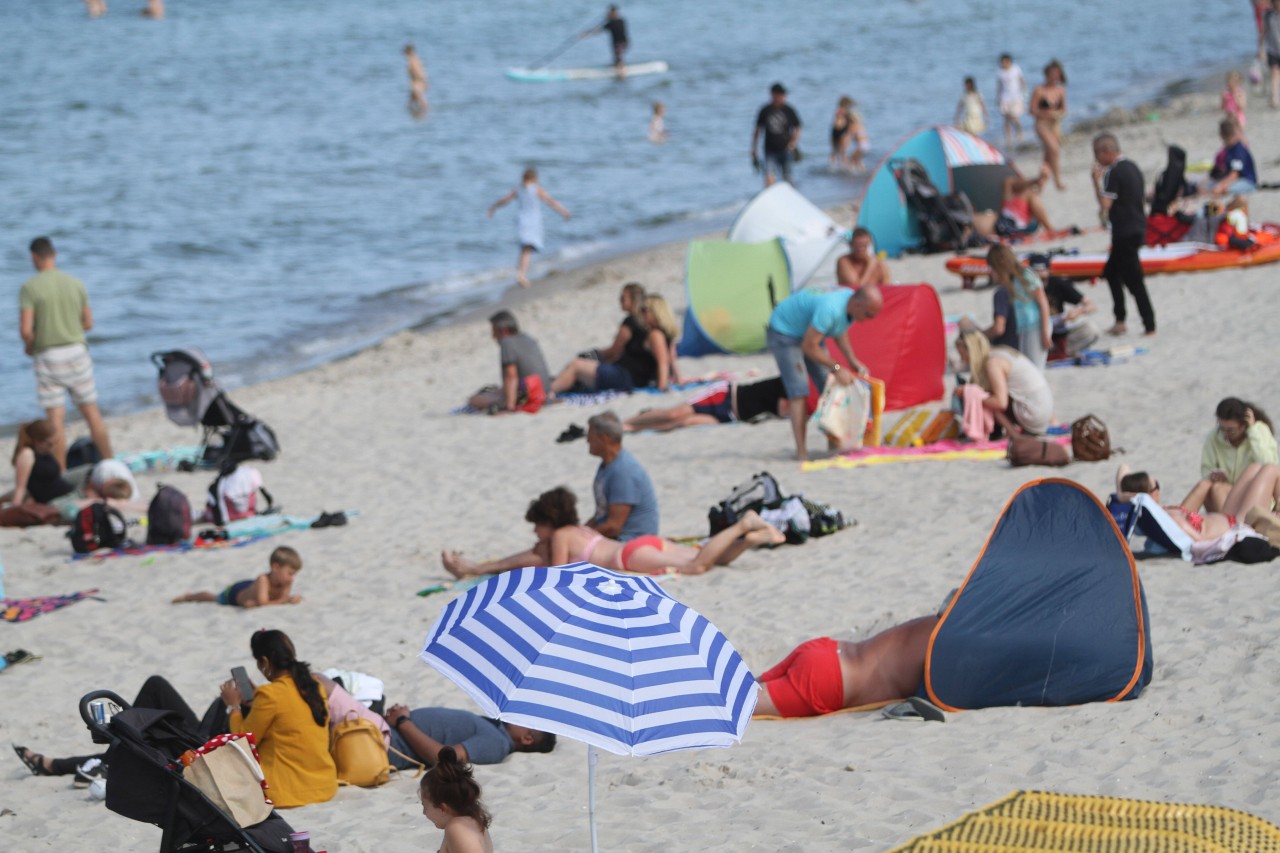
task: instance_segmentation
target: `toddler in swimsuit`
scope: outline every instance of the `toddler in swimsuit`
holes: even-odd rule
[[[172,603],[203,602],[248,608],[284,604],[297,604],[302,600],[301,596],[291,594],[292,583],[302,566],[300,555],[292,548],[283,545],[272,552],[269,559],[269,571],[255,579],[238,581],[217,594],[205,591],[186,593],[174,599]]]

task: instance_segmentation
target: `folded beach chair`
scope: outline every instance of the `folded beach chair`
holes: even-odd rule
[[[1136,534],[1146,537],[1146,542],[1142,553],[1147,556],[1176,555],[1187,561],[1192,561],[1192,540],[1150,495],[1138,493],[1130,503],[1120,502],[1113,493],[1108,503],[1108,508],[1128,542]]]
[[[96,690],[80,698],[80,713],[96,743],[109,745],[105,761],[109,768],[106,786],[106,805],[109,810],[133,820],[154,824],[162,829],[160,853],[194,853],[198,851],[250,851],[254,853],[289,853],[291,826],[273,810],[265,820],[243,829],[182,775],[179,755],[204,744],[204,739],[186,729],[179,715],[171,711],[134,708],[112,691]],[[103,706],[101,700],[106,700],[123,709],[103,721],[94,714]]]

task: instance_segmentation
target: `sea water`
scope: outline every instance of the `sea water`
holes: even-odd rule
[[[871,164],[919,125],[951,121],[964,75],[974,75],[994,115],[996,58],[1012,52],[1033,87],[1045,62],[1057,56],[1067,69],[1071,118],[1154,94],[1177,79],[1250,50],[1255,35],[1247,4],[1168,0],[1159,5],[1082,0],[1069,4],[1012,0],[797,0],[653,0],[621,4],[631,32],[630,60],[666,59],[670,73],[621,81],[521,83],[504,79],[504,68],[529,64],[602,19],[606,3],[580,0],[376,0],[169,0],[162,22],[139,17],[142,0],[111,0],[108,16],[90,21],[77,0],[0,0],[0,267],[13,309],[0,312],[0,424],[39,416],[29,362],[17,333],[17,289],[32,272],[26,246],[39,233],[53,237],[62,267],[86,281],[97,321],[90,338],[102,402],[112,412],[155,403],[152,351],[191,345],[202,347],[230,386],[285,373],[355,350],[392,332],[497,299],[512,282],[517,251],[513,208],[486,219],[485,208],[515,186],[525,165],[537,165],[543,186],[574,213],[568,223],[546,210],[547,245],[533,273],[723,226],[760,185],[747,150],[755,117],[773,81],[784,82],[805,125],[796,183],[818,202],[851,201],[860,188],[855,178],[825,171],[830,116],[840,95],[856,97],[872,140]],[[403,46],[415,42],[430,75],[430,112],[421,122],[408,115]],[[602,65],[611,55],[604,35],[572,43],[553,66]],[[666,106],[670,142],[654,146],[645,136],[652,103],[660,99]],[[681,281],[643,279],[645,284],[680,301]],[[997,115],[988,138],[1000,141]]]

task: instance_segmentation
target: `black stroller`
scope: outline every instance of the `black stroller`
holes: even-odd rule
[[[973,208],[967,196],[962,192],[944,196],[931,180],[924,166],[916,160],[909,158],[894,164],[893,173],[923,238],[919,249],[924,254],[965,248],[973,241]]]
[[[251,851],[255,853],[289,853],[291,826],[274,811],[262,822],[243,829],[181,775],[181,770],[170,767],[184,751],[201,746],[205,741],[185,728],[180,715],[171,711],[133,708],[112,691],[99,690],[88,693],[80,699],[80,712],[96,743],[109,745],[105,760],[109,768],[106,786],[106,806],[111,811],[137,821],[154,824],[162,829],[160,853],[223,853],[227,851]],[[103,721],[95,717],[104,699],[123,709]]]
[[[211,365],[201,350],[193,347],[151,354],[151,359],[159,371],[157,386],[169,419],[179,426],[201,426],[203,430],[200,454],[196,464],[205,468],[219,468],[228,460],[237,462],[252,459],[272,460],[280,451],[278,440],[269,426],[234,405],[214,379]]]

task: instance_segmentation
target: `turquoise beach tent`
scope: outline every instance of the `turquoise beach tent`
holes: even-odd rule
[[[978,137],[953,127],[935,126],[917,131],[900,143],[876,168],[859,204],[858,225],[871,231],[876,248],[894,258],[919,245],[922,236],[895,178],[895,170],[907,159],[917,160],[924,167],[935,186],[944,194],[964,192],[976,210],[1000,210],[1003,179],[1018,172],[996,148]]]
[[[921,693],[944,711],[1009,706],[1057,706],[1135,699],[1152,678],[1151,634],[1146,602],[1133,556],[1110,514],[1090,492],[1071,480],[1051,478],[1029,482],[1017,491],[1003,510],[978,560],[941,617],[927,647]]]
[[[781,239],[746,244],[724,240],[691,241],[688,248],[686,275],[687,310],[677,352],[681,356],[696,356],[714,353],[754,353],[765,349],[765,329],[774,306],[791,294],[791,272]]]

